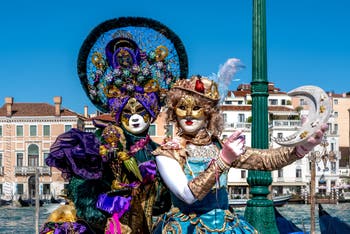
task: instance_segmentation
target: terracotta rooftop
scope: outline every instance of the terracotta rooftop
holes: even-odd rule
[[[90,120],[99,120],[105,122],[115,122],[115,119],[109,114],[100,114],[102,115],[98,115],[89,119]]]
[[[249,84],[240,84],[237,88],[237,90],[231,90],[227,92],[227,97],[231,97],[233,93],[235,97],[244,97],[250,94],[251,94],[251,85]],[[280,88],[275,87],[274,84],[275,83],[269,82],[268,87],[268,93],[271,94],[281,94],[285,95],[287,93],[285,92],[280,91]]]
[[[24,116],[55,116],[55,106],[45,103],[13,103],[12,106],[12,115],[13,117]],[[61,116],[81,116],[81,115],[67,109],[61,108]],[[0,116],[6,116],[6,104],[4,104],[0,109]]]

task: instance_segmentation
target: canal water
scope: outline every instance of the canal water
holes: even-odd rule
[[[0,233],[8,234],[12,233],[21,234],[35,234],[35,207],[24,207],[22,208],[6,206],[2,206],[0,209]],[[310,205],[305,205],[287,204],[282,207],[278,207],[278,209],[282,215],[289,218],[292,221],[300,228],[305,228],[306,231],[310,231]],[[350,203],[341,203],[339,204],[324,204],[323,206],[326,211],[331,214],[350,224]],[[57,208],[60,204],[46,204],[40,208],[40,214],[39,225],[43,224],[50,213]],[[235,213],[243,215],[244,213],[244,208],[235,208]],[[319,229],[317,209],[316,210],[316,232],[320,234]]]

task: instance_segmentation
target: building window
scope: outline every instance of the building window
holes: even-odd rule
[[[299,102],[300,102],[300,106],[304,106],[308,104],[307,103],[304,99],[300,99]]]
[[[50,184],[43,184],[43,194],[46,195],[50,194]]]
[[[284,99],[281,100],[281,105],[286,105],[286,100]]]
[[[4,185],[0,184],[0,195],[4,194],[3,193],[3,186]]]
[[[245,115],[243,114],[238,114],[238,122],[243,123],[241,122],[245,122]]]
[[[17,194],[22,195],[23,193],[23,184],[17,184],[16,189],[17,190]]]
[[[331,162],[331,172],[334,173],[336,172],[336,162]]]
[[[3,161],[2,163],[3,159],[3,156],[1,152],[0,155],[0,167],[4,166],[3,165]]]
[[[69,131],[72,127],[72,125],[66,125],[65,124],[64,129],[65,132]]]
[[[17,153],[16,157],[17,159],[16,158],[17,161],[17,165],[16,163],[17,167],[22,167],[23,165],[23,153]]]
[[[0,136],[2,136],[2,126],[0,124]]]
[[[164,126],[165,130],[165,135],[167,136],[171,136],[172,138],[173,134],[173,125],[171,124],[167,125]]]
[[[37,136],[37,126],[35,125],[30,125],[30,136]]]
[[[334,117],[337,118],[338,118],[338,112],[335,111],[334,113]]]
[[[338,124],[334,124],[334,132],[332,133],[337,134],[338,132]]]
[[[37,145],[33,144],[31,144],[30,146],[29,144],[28,151],[28,165],[29,167],[33,167],[38,166],[39,153],[39,149]]]
[[[337,105],[338,103],[338,99],[334,99],[334,104]]]
[[[282,178],[283,176],[283,169],[279,169],[278,172],[278,178]]]
[[[225,101],[224,104],[228,104],[228,105],[233,103],[231,102],[233,101]]]
[[[156,136],[156,125],[155,124],[151,124],[149,127],[148,135],[149,134],[151,136]]]
[[[238,101],[238,103],[237,101],[238,105],[242,105],[243,103],[243,101]]]
[[[46,159],[49,155],[49,153],[44,153],[43,156],[43,165],[46,166],[47,166],[46,163]]]
[[[278,100],[276,99],[270,99],[269,102],[270,100],[270,105],[278,105]]]
[[[50,125],[44,125],[43,128],[43,136],[50,136]]]
[[[223,120],[225,124],[227,121],[227,113],[223,113],[222,117],[223,115]]]
[[[241,170],[241,176],[242,180],[244,178],[246,178],[246,170]]]
[[[327,123],[328,127],[328,131],[331,132],[332,132],[332,124],[331,123]]]
[[[16,128],[16,136],[20,137],[23,136],[23,126],[21,125],[17,125]]]
[[[299,168],[297,168],[296,171],[296,178],[301,178],[302,176],[302,170]]]

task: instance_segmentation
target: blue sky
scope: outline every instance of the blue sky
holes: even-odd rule
[[[63,106],[81,114],[85,105],[89,106],[89,113],[93,113],[96,109],[86,96],[80,84],[76,69],[78,52],[85,38],[94,27],[106,20],[124,16],[138,16],[147,17],[160,21],[174,31],[181,39],[187,51],[189,62],[189,74],[209,75],[214,72],[230,57],[240,58],[246,67],[236,75],[241,80],[231,85],[232,89],[236,88],[238,83],[251,83],[252,35],[252,0],[188,1],[179,0],[175,1],[126,1],[82,0],[38,1],[13,0],[1,2],[0,10],[0,80],[0,106],[6,96],[13,96],[16,102],[42,102],[53,104],[53,96],[63,96]],[[348,14],[350,7],[350,1],[346,0],[327,1],[323,0],[301,0],[287,1],[267,0],[267,27],[268,79],[285,92],[302,85],[316,85],[326,90],[341,93],[350,91],[350,18]]]

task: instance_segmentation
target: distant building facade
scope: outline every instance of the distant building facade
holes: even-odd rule
[[[269,141],[270,143],[269,148],[275,148],[280,146],[273,141],[271,137],[278,138],[286,137],[296,132],[297,128],[301,126],[300,116],[308,112],[300,112],[299,105],[295,105],[296,101],[278,88],[275,87],[273,83],[269,83],[268,88],[269,95],[268,100]],[[251,147],[251,86],[248,84],[242,84],[234,91],[230,91],[224,101],[221,107],[225,123],[225,129],[221,136],[225,138],[232,134],[235,129],[242,129],[246,138],[246,144]],[[290,165],[272,172],[272,193],[275,195],[290,194],[301,194],[308,189],[310,182],[310,163],[308,157],[298,160]],[[330,131],[327,134],[327,140],[330,144],[326,147],[329,153],[332,149],[336,154],[331,161],[327,161],[325,165],[318,164],[317,182],[316,187],[317,192],[332,193],[332,188],[340,183],[339,178],[339,165],[340,155],[338,152],[338,135]],[[249,196],[249,187],[246,180],[248,176],[248,170],[234,168],[229,170],[228,183],[230,198],[241,197],[245,198]],[[331,117],[329,122],[334,124],[335,120]],[[306,106],[306,102],[302,103]]]
[[[11,198],[16,199],[20,196],[24,198],[30,198],[35,196],[35,173],[39,169],[40,197],[46,198],[52,195],[56,196],[60,194],[64,187],[65,182],[61,176],[61,172],[54,168],[50,168],[45,164],[45,160],[50,151],[50,147],[55,141],[57,136],[73,128],[83,129],[85,117],[62,107],[62,97],[53,97],[54,105],[43,103],[15,103],[13,97],[5,97],[5,103],[0,109],[0,191],[1,197],[7,199]]]
[[[0,196],[6,199],[21,196],[25,198],[33,197],[35,192],[35,170],[39,168],[40,178],[40,197],[58,196],[64,188],[66,183],[61,176],[61,172],[54,168],[46,167],[45,159],[49,153],[50,147],[59,135],[71,128],[76,128],[93,133],[96,129],[93,123],[94,119],[109,122],[115,121],[110,115],[98,113],[89,119],[86,106],[82,115],[61,107],[62,97],[54,97],[54,105],[43,103],[15,103],[13,97],[7,97],[4,104],[0,109]],[[317,191],[327,194],[340,184],[347,184],[346,180],[340,178],[350,179],[349,156],[349,131],[350,99],[347,95],[329,94],[333,104],[333,112],[329,122],[329,131],[327,135],[327,151],[334,153],[332,160],[318,162],[316,171],[317,179],[316,187]],[[269,83],[268,89],[269,93],[268,102],[269,137],[283,137],[293,134],[301,124],[299,117],[307,113],[306,101],[289,97],[286,93],[275,87],[273,83]],[[249,84],[242,84],[234,91],[229,91],[221,107],[224,120],[225,128],[222,134],[223,139],[229,136],[237,129],[243,129],[247,145],[251,146],[251,93]],[[310,181],[310,162],[306,156],[290,165],[272,172],[272,192],[276,195],[291,193],[300,194],[308,188]],[[246,181],[248,174],[247,170],[234,168],[229,171],[228,182],[229,193],[232,198],[239,196],[244,197],[249,197],[249,187]],[[176,129],[174,125],[166,123],[166,112],[162,109],[157,119],[150,127],[149,134],[154,141],[161,144],[166,136],[176,136]],[[277,144],[270,140],[270,148],[277,148]],[[342,160],[344,165],[338,163]],[[314,150],[322,150],[318,148]]]

